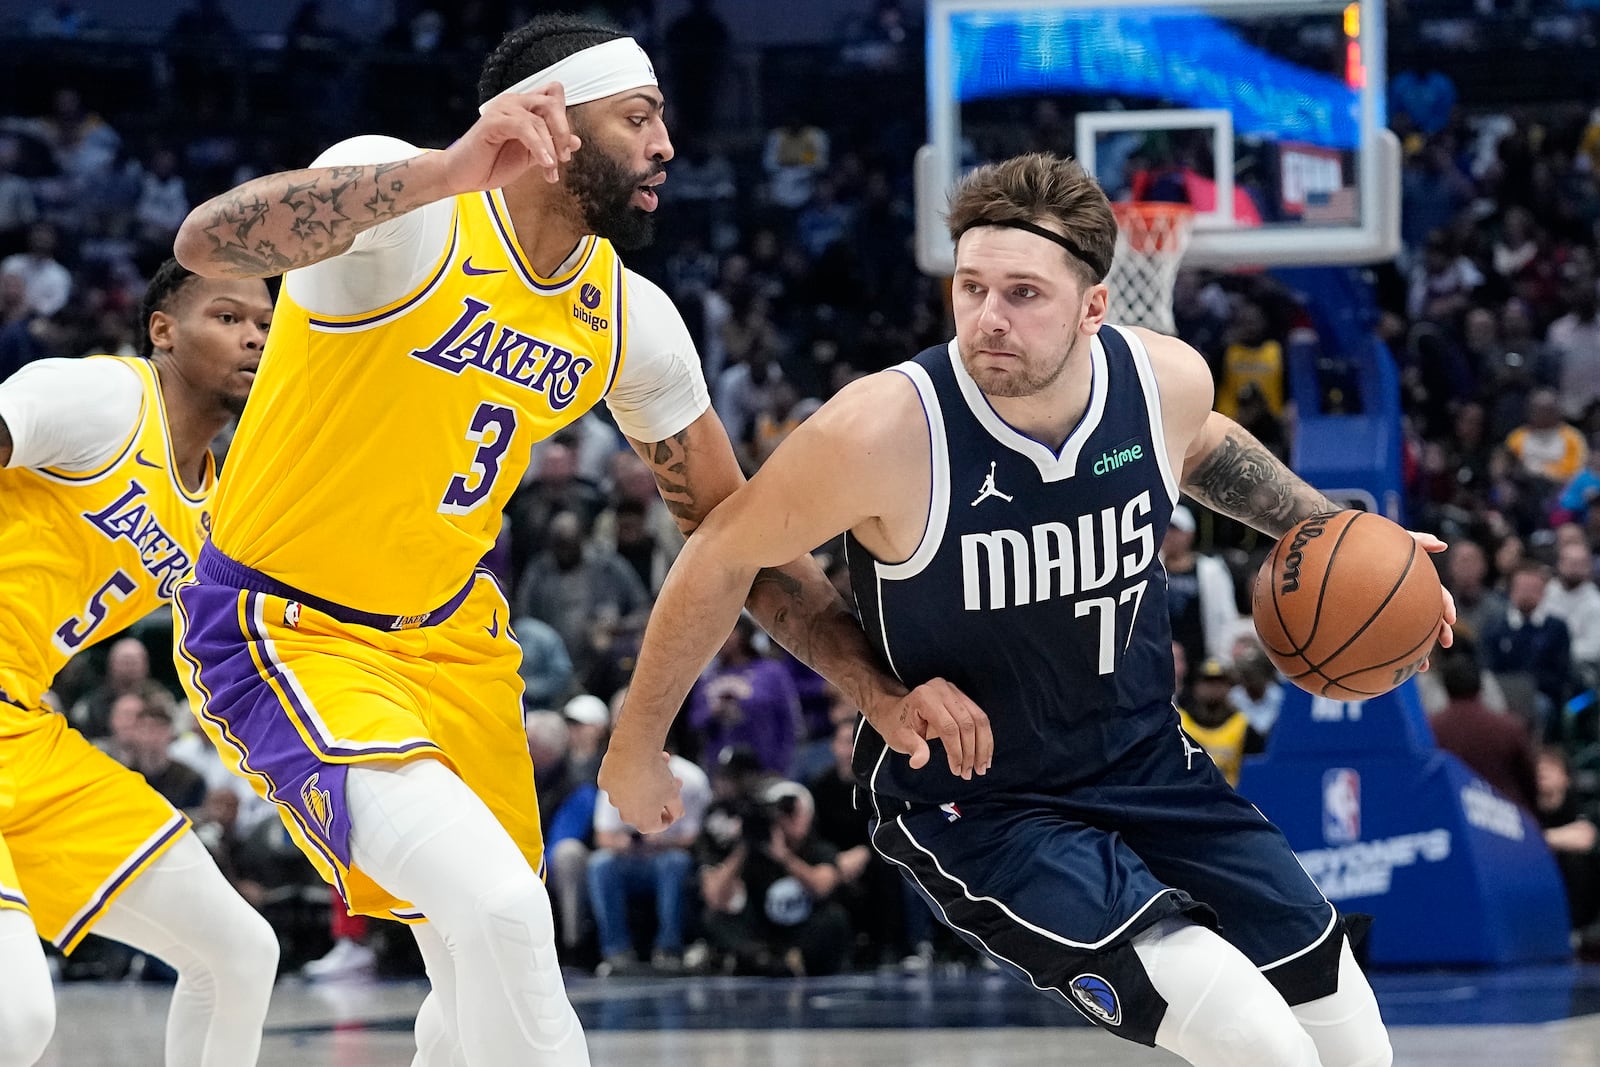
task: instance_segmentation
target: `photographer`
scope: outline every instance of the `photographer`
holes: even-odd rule
[[[814,806],[810,792],[795,782],[777,781],[735,807],[736,814],[708,820],[699,844],[701,892],[706,903],[705,926],[710,944],[728,955],[736,971],[761,974],[822,975],[838,973],[852,945],[850,922],[844,908],[831,898],[841,881],[836,849],[813,834]]]

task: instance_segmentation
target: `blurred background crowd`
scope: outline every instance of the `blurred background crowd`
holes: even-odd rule
[[[1438,741],[1541,821],[1566,878],[1578,951],[1600,950],[1600,858],[1592,815],[1600,790],[1600,219],[1600,87],[1592,72],[1600,5],[1576,0],[1410,0],[1390,4],[1390,73],[1415,75],[1389,108],[1404,145],[1401,257],[1360,272],[1376,293],[1376,323],[1400,370],[1405,414],[1404,489],[1407,523],[1451,542],[1439,568],[1459,607],[1458,644],[1422,680]],[[865,817],[853,809],[848,758],[856,710],[749,624],[741,622],[697,686],[671,737],[689,814],[672,832],[644,839],[623,825],[594,779],[652,602],[681,541],[648,473],[600,408],[537,449],[489,562],[510,592],[524,654],[525,705],[564,961],[602,974],[676,970],[823,974],[849,968],[963,966],[973,957],[935,935],[927,910],[867,848]],[[271,31],[241,29],[217,0],[201,0],[142,32],[104,26],[67,0],[0,22],[0,191],[0,380],[37,358],[134,352],[139,294],[190,207],[251,176],[303,165],[340,137],[378,131],[426,145],[446,144],[473,115],[478,61],[531,7],[509,2],[395,3],[392,24],[357,28],[308,0]],[[920,4],[867,0],[806,41],[744,40],[729,18],[730,0],[587,5],[646,44],[662,76],[675,144],[655,246],[628,261],[668,291],[690,325],[716,407],[750,472],[843,383],[949,339],[945,286],[914,268],[910,160],[925,131]],[[263,803],[223,770],[177,701],[168,621],[159,616],[73,661],[53,690],[59,710],[193,817],[227,873],[281,932],[285,965],[315,977],[415,970],[409,941],[378,924],[346,919]],[[1269,739],[1283,691],[1248,622],[1250,583],[1267,546],[1250,531],[1180,508],[1164,546],[1183,709],[1191,729],[1230,775]],[[1293,287],[1267,272],[1216,274],[1181,274],[1174,306],[1180,333],[1213,363],[1219,407],[1289,458],[1297,414],[1285,382],[1290,336],[1311,322]],[[1038,101],[973,147],[987,157],[1072,144],[1059,110]],[[163,976],[161,966],[100,942],[65,964],[65,978]],[[817,552],[847,601],[851,593],[839,544]]]

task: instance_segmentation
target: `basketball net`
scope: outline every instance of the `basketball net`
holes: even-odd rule
[[[1164,202],[1138,201],[1112,203],[1119,229],[1113,263],[1105,279],[1109,292],[1108,320],[1120,324],[1143,326],[1169,335],[1177,332],[1171,306],[1176,277],[1193,229],[1194,213],[1190,205]]]

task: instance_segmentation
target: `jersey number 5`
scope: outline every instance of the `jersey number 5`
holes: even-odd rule
[[[437,511],[445,514],[464,515],[474,510],[487,500],[500,470],[501,461],[513,438],[516,426],[516,413],[512,408],[483,401],[476,409],[465,437],[468,441],[478,445],[467,473],[453,475]]]
[[[109,599],[123,600],[137,589],[136,581],[123,571],[117,570],[90,598],[82,616],[70,618],[60,625],[54,636],[57,647],[68,654],[77,652],[105,620],[110,610]]]

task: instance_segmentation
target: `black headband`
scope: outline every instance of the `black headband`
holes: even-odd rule
[[[1080,246],[1066,237],[1060,234],[1029,221],[1018,219],[1014,220],[994,221],[980,219],[970,223],[955,235],[956,241],[970,229],[982,226],[995,226],[1019,229],[1054,242],[1091,268],[1097,282],[1104,279],[1109,269],[1109,264],[1103,262],[1097,257],[1091,255]]]

